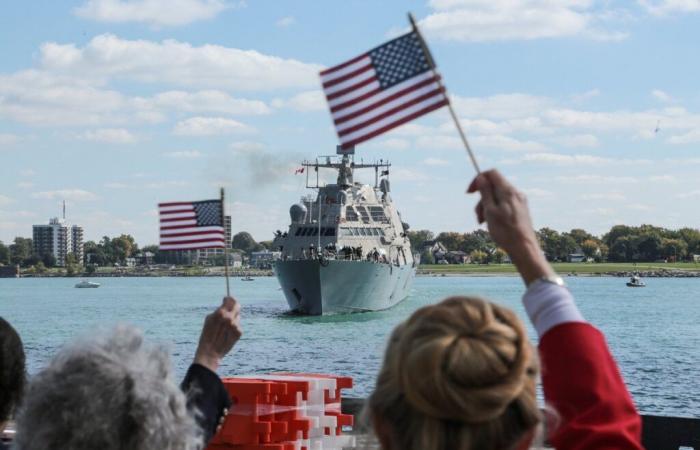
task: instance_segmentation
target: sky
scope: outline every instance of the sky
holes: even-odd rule
[[[157,244],[157,202],[215,198],[221,185],[227,189],[227,210],[233,217],[233,232],[248,231],[258,240],[269,240],[274,230],[289,226],[289,207],[307,193],[304,176],[294,174],[301,160],[334,153],[337,139],[320,86],[318,72],[364,52],[409,29],[405,13],[412,11],[425,35],[458,116],[482,168],[498,168],[528,195],[535,225],[564,231],[579,227],[600,235],[616,224],[700,227],[700,58],[700,0],[641,0],[637,2],[578,0],[278,1],[198,0],[57,0],[32,2],[3,2],[0,20],[0,241],[11,242],[15,236],[31,237],[32,227],[60,214],[62,201],[66,200],[68,221],[84,227],[86,240],[131,233],[140,245]],[[356,147],[358,160],[391,160],[392,197],[411,228],[439,231],[470,231],[478,228],[473,211],[477,198],[464,193],[475,173],[445,108]]]

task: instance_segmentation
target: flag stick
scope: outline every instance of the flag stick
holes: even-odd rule
[[[432,72],[438,84],[446,98],[449,111],[458,131],[470,159],[477,173],[480,175],[481,171],[463,130],[460,124],[456,114],[448,97],[446,90],[443,85],[440,77],[436,71],[436,66],[426,43],[419,30],[416,22],[412,14],[409,11],[408,15],[409,21],[414,31],[418,37],[420,43]]]
[[[229,244],[226,239],[226,231],[224,199],[224,190],[223,186],[220,190],[221,202],[221,213],[222,225],[224,229],[224,237],[225,243],[224,250],[225,262],[224,266],[226,283],[226,296],[230,297],[229,267]]]

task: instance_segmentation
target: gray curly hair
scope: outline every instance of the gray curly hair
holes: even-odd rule
[[[193,416],[188,411],[185,396],[174,379],[168,354],[160,347],[145,344],[141,331],[129,326],[118,326],[110,331],[99,331],[76,341],[62,349],[45,368],[31,380],[23,406],[18,415],[15,449],[20,450],[60,449],[65,450],[189,450],[202,448],[202,436]]]

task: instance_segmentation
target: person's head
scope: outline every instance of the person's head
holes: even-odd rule
[[[390,339],[375,390],[369,398],[368,410],[377,435],[384,450],[512,450],[528,444],[541,419],[536,399],[536,383],[538,364],[535,352],[528,340],[522,323],[511,310],[481,299],[461,297],[451,297],[438,304],[424,307],[416,311],[408,320],[396,327]]]
[[[76,341],[60,351],[45,369],[32,378],[18,416],[15,443],[17,450],[63,449],[68,450],[154,450],[181,450],[200,449],[203,443],[194,418],[187,411],[186,398],[174,380],[168,355],[163,349],[145,344],[141,333],[132,327],[120,326],[108,332],[99,332]]]
[[[26,377],[25,368],[25,356],[21,339],[13,327],[7,321],[0,317],[0,430],[2,430],[4,424],[11,416],[21,400],[24,389]]]

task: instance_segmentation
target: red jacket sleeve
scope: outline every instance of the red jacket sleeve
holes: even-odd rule
[[[545,333],[539,344],[544,392],[547,403],[554,408],[559,417],[557,426],[549,432],[549,442],[558,450],[609,449],[613,450],[641,449],[641,421],[615,362],[607,346],[603,334],[590,324],[569,322],[556,326]]]

